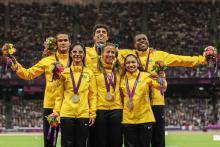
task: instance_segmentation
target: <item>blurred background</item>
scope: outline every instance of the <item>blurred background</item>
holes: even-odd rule
[[[119,44],[121,48],[133,48],[133,37],[136,32],[143,32],[147,34],[150,42],[150,46],[156,49],[175,54],[188,55],[201,55],[205,47],[209,45],[220,47],[220,0],[46,0],[0,0],[0,45],[9,42],[13,43],[17,49],[16,56],[18,61],[26,67],[30,67],[40,60],[43,49],[42,44],[46,37],[53,36],[60,32],[66,32],[70,34],[72,42],[80,41],[90,43],[92,39],[92,29],[95,24],[102,23],[109,25],[111,29],[110,40]],[[220,69],[209,79],[205,65],[192,68],[185,68],[181,67],[169,68],[167,74],[169,85],[166,94],[166,130],[201,130],[203,131],[220,129]],[[43,75],[35,80],[29,81],[20,80],[16,75],[9,71],[5,73],[0,72],[0,133],[7,132],[42,132],[42,111],[43,97],[45,84]],[[86,44],[87,46],[92,44]]]

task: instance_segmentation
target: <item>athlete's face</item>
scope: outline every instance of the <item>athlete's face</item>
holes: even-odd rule
[[[146,51],[147,50],[149,46],[149,42],[147,36],[144,34],[138,34],[140,35],[136,35],[135,38],[135,45],[134,45],[136,49],[142,51]]]
[[[107,64],[113,64],[113,62],[115,59],[116,51],[115,47],[114,47],[110,45],[111,46],[106,46],[103,51],[102,56],[103,61]]]
[[[66,34],[58,34],[57,37],[57,41],[58,51],[60,51],[62,53],[67,53],[71,44],[69,38],[70,37]]]
[[[83,46],[77,45],[75,46],[74,46],[72,50],[71,55],[73,61],[73,65],[82,65],[83,59],[85,55],[82,47]]]
[[[94,34],[93,38],[95,42],[95,44],[105,44],[107,42],[108,38],[108,33],[106,29],[104,28],[97,28]]]
[[[138,66],[138,62],[137,59],[133,56],[128,56],[125,61],[125,68],[128,72],[132,73],[136,71],[137,71],[139,64]]]

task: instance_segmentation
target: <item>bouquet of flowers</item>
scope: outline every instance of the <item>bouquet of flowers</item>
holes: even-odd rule
[[[59,62],[56,62],[52,64],[51,69],[53,75],[52,76],[52,81],[55,80],[59,79],[61,74],[64,70],[64,69],[63,65]]]
[[[209,46],[205,48],[204,51],[204,56],[205,56],[208,63],[208,67],[211,68],[213,68],[216,61],[217,49],[216,48],[212,46]]]
[[[52,37],[50,37],[46,39],[47,47],[48,45],[48,50],[53,51],[57,49],[57,43],[56,38]]]
[[[156,61],[154,65],[153,66],[152,71],[157,73],[158,76],[161,72],[162,71],[166,71],[168,67],[166,65],[163,61]]]
[[[212,46],[209,46],[204,49],[204,53],[203,55],[206,59],[208,67],[208,75],[210,79],[211,77],[211,69],[215,67],[215,73],[217,70],[217,57],[216,59],[217,54],[217,50],[216,48]]]
[[[43,57],[46,57],[52,54],[56,51],[57,47],[57,43],[56,38],[52,37],[48,37],[44,43],[44,47],[45,47],[43,54]]]
[[[60,121],[60,117],[54,113],[49,114],[51,115],[45,116],[47,120],[50,125],[50,126],[47,136],[47,140],[50,140],[51,138],[52,131],[54,131],[53,134],[53,144],[55,147],[56,143],[56,138],[57,126],[59,125]],[[53,130],[51,129],[54,128]]]
[[[166,64],[162,61],[156,61],[154,65],[153,66],[152,71],[156,72],[157,76],[156,81],[157,79],[157,81],[160,85],[160,91],[163,96],[164,94],[164,81],[165,75],[163,74],[165,70],[166,72],[167,68]]]
[[[1,48],[2,54],[1,61],[3,65],[3,72],[5,72],[9,69],[7,68],[10,67],[14,64],[16,64],[16,60],[14,56],[13,55],[16,51],[16,49],[15,49],[13,44],[9,43],[7,43],[3,45],[2,50]]]
[[[46,116],[46,118],[51,127],[57,127],[59,125],[60,121],[60,120],[59,116],[54,113],[49,114],[51,115]]]
[[[16,52],[16,48],[15,50],[14,45],[10,43],[5,43],[7,44],[3,45],[2,50],[2,54],[6,56],[12,55]]]

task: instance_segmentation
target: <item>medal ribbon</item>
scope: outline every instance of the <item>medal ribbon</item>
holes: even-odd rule
[[[73,73],[71,68],[70,67],[70,72],[72,83],[74,90],[74,94],[78,94],[78,91],[81,84],[82,78],[83,69],[82,67],[82,71],[79,78],[77,85],[76,85]]]
[[[165,96],[164,95],[164,90],[165,92],[164,87],[164,79],[163,78],[159,78],[160,84],[160,89],[161,95]]]
[[[146,62],[145,69],[143,67],[143,66],[141,62],[140,58],[137,52],[136,53],[137,56],[140,64],[139,64],[142,69],[144,69],[145,70],[144,71],[148,72],[148,68],[150,56],[150,48],[149,51]]]
[[[113,70],[112,69],[111,76],[108,76],[108,75],[105,70],[104,72],[103,75],[104,73],[105,85],[108,93],[109,91],[110,93],[110,86],[112,86],[112,87],[115,91],[117,78],[116,76],[116,72]]]
[[[53,138],[53,146],[56,146],[56,139],[57,141],[56,137],[57,131],[57,127],[54,127]],[[52,130],[52,126],[50,126],[49,129],[47,136],[47,140],[50,140],[51,138]]]
[[[55,53],[55,58],[58,63],[59,61],[59,59]],[[69,57],[68,60],[66,67],[70,66],[69,65]]]
[[[132,89],[132,93],[130,90],[128,81],[127,74],[125,78],[126,83],[126,87],[129,98],[130,101],[132,101],[134,95],[137,85],[140,75],[140,71],[139,73],[134,84],[134,87]]]

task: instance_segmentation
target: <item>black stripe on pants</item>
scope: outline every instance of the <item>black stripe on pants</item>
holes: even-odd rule
[[[152,135],[152,123],[145,123],[141,124],[124,124],[124,137],[125,147],[150,147],[150,143]]]
[[[99,110],[95,113],[97,113],[97,115],[94,127],[91,129],[90,142],[90,147],[122,147],[123,140],[122,133],[122,123],[121,125],[122,117],[122,110],[120,109],[116,110]],[[92,139],[96,139],[95,141]]]
[[[61,117],[61,146],[64,147],[86,147],[87,145],[87,139],[89,131],[89,119],[87,118],[75,118]]]
[[[50,134],[50,139],[48,140],[47,138],[50,126],[45,116],[47,116],[52,113],[53,113],[53,109],[48,108],[44,108],[43,111],[43,125],[44,141],[44,147],[57,147],[56,146],[56,143],[55,146],[53,146],[53,142],[54,136],[53,138],[54,134],[54,128],[52,128],[51,135]],[[57,138],[59,129],[59,125],[56,129],[57,129],[56,132],[56,142],[57,144]]]
[[[165,122],[164,109],[164,105],[153,105],[152,108],[156,122],[157,123],[153,124],[152,136],[151,145],[153,147],[165,147]]]

